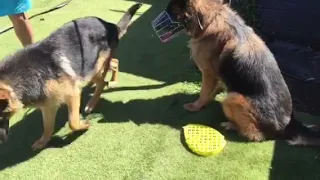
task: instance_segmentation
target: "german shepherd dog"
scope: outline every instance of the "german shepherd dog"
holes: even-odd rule
[[[125,33],[133,16],[142,4],[138,3],[129,8],[117,25],[112,23],[107,22],[97,17],[87,17],[76,19],[63,25],[46,38],[17,52],[12,55],[7,57],[1,62],[0,67],[0,139],[2,143],[8,139],[9,123],[10,116],[19,109],[26,107],[35,107],[41,110],[43,118],[43,133],[40,139],[33,144],[32,149],[35,150],[44,148],[50,140],[54,131],[54,127],[57,110],[61,104],[66,104],[68,109],[69,117],[69,127],[74,131],[80,131],[89,129],[89,122],[80,120],[81,82],[89,80],[96,85],[94,94],[86,106],[85,110],[87,113],[91,112],[97,103],[106,84],[104,78],[112,63],[111,69],[116,71],[117,67],[117,60],[113,58],[114,53],[118,46],[119,40]],[[116,75],[114,74],[112,79],[115,81]]]
[[[292,145],[320,145],[320,133],[313,127],[308,127],[299,122],[294,118],[293,113],[291,96],[277,63],[272,53],[268,48],[260,37],[254,32],[252,28],[248,27],[240,16],[235,13],[230,7],[221,0],[171,0],[167,6],[166,12],[176,21],[184,25],[186,32],[191,38],[189,44],[192,56],[197,66],[202,74],[202,84],[200,92],[200,96],[195,102],[184,105],[184,108],[190,111],[198,111],[209,103],[217,92],[219,82],[222,82],[227,88],[228,93],[226,98],[222,103],[223,110],[229,122],[220,123],[224,128],[236,130],[250,141],[262,141],[271,138],[281,138],[286,140]]]

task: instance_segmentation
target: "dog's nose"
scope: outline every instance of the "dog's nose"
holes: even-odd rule
[[[7,141],[8,137],[7,133],[5,129],[0,129],[0,144],[2,144]]]

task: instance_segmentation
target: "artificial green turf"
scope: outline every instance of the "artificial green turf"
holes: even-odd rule
[[[182,105],[196,99],[199,88],[199,74],[189,58],[189,51],[187,47],[187,38],[182,36],[165,45],[161,44],[154,34],[150,25],[152,19],[166,6],[167,0],[144,0],[144,5],[138,12],[130,29],[121,42],[117,55],[120,61],[120,83],[117,89],[106,90],[94,113],[88,116],[93,126],[84,134],[70,134],[70,130],[66,124],[67,118],[67,111],[64,107],[60,110],[57,118],[56,133],[49,147],[39,153],[32,152],[30,148],[33,142],[40,137],[42,132],[41,113],[37,111],[22,111],[11,120],[10,141],[0,146],[0,179],[28,179],[32,180],[41,179],[108,179],[112,180],[123,179],[156,180],[160,179],[171,180],[185,179],[218,180],[224,179],[228,180],[241,179],[249,180],[282,179],[320,179],[320,173],[319,150],[289,147],[283,142],[246,143],[234,133],[224,131],[218,126],[225,118],[218,103],[214,102],[200,112],[190,113],[183,110]],[[117,22],[127,8],[135,2],[128,0],[73,0],[71,4],[59,10],[38,17],[31,20],[37,41],[42,39],[64,23],[75,18],[92,15],[100,17],[111,22]],[[190,123],[199,123],[212,126],[222,132],[228,140],[226,147],[222,153],[215,157],[199,157],[191,153],[185,146],[181,132],[182,126]],[[4,34],[0,35],[0,59],[22,47],[11,30]],[[61,2],[61,0],[34,0],[34,8],[30,11],[30,15],[47,9]],[[0,18],[0,29],[8,27],[11,23],[5,18]],[[93,90],[88,89],[83,92],[83,104],[87,101]],[[300,113],[299,119],[311,117]],[[44,17],[44,21],[39,20]]]

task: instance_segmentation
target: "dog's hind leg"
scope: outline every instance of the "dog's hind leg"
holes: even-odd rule
[[[106,84],[106,81],[105,83],[104,79],[108,70],[108,68],[104,68],[102,72],[100,72],[93,77],[91,81],[95,83],[96,85],[94,94],[87,104],[85,108],[85,112],[88,113],[92,112],[93,108],[94,109],[100,98],[100,94],[101,95]]]
[[[112,60],[111,58],[110,67],[111,72],[112,70],[112,75],[110,81],[108,83],[108,88],[112,88],[116,86],[118,82],[118,78],[119,66],[119,60],[114,58]]]
[[[54,127],[55,123],[56,115],[58,109],[58,105],[53,101],[47,101],[44,106],[40,107],[42,113],[43,123],[43,133],[40,139],[35,142],[32,146],[33,151],[34,150],[38,150],[44,148],[51,139],[52,135],[54,131]]]
[[[76,86],[74,92],[72,95],[68,95],[66,98],[66,102],[65,102],[68,108],[69,118],[69,126],[72,131],[78,131],[87,130],[89,127],[90,126],[88,121],[82,120],[80,120],[80,106],[81,96],[81,92]]]
[[[108,68],[112,73],[110,81],[106,82],[105,82],[108,87],[108,88],[112,88],[116,86],[118,84],[118,80],[119,64],[119,60],[114,58],[112,58],[110,62],[110,64]],[[96,82],[94,82],[94,79],[91,79],[91,81],[87,83],[88,88],[89,87],[94,86],[92,85]],[[107,75],[106,73],[105,76]]]
[[[251,141],[263,141],[265,138],[264,134],[260,131],[258,127],[258,123],[255,117],[255,111],[251,105],[245,97],[240,94],[236,93],[229,93],[226,98],[222,103],[223,110],[225,114],[228,119],[234,126],[239,132],[242,135],[246,137]]]

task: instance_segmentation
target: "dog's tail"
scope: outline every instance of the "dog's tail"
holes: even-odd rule
[[[297,120],[295,118],[293,113],[292,113],[290,122],[287,126],[285,130],[285,135],[287,140],[290,145],[311,146],[320,146],[320,128],[314,125],[308,126],[306,126]]]
[[[137,3],[135,4],[128,9],[127,11],[120,20],[117,24],[119,31],[119,36],[118,34],[119,39],[125,34],[127,29],[130,25],[130,22],[132,18],[137,11],[142,5],[142,3]]]

